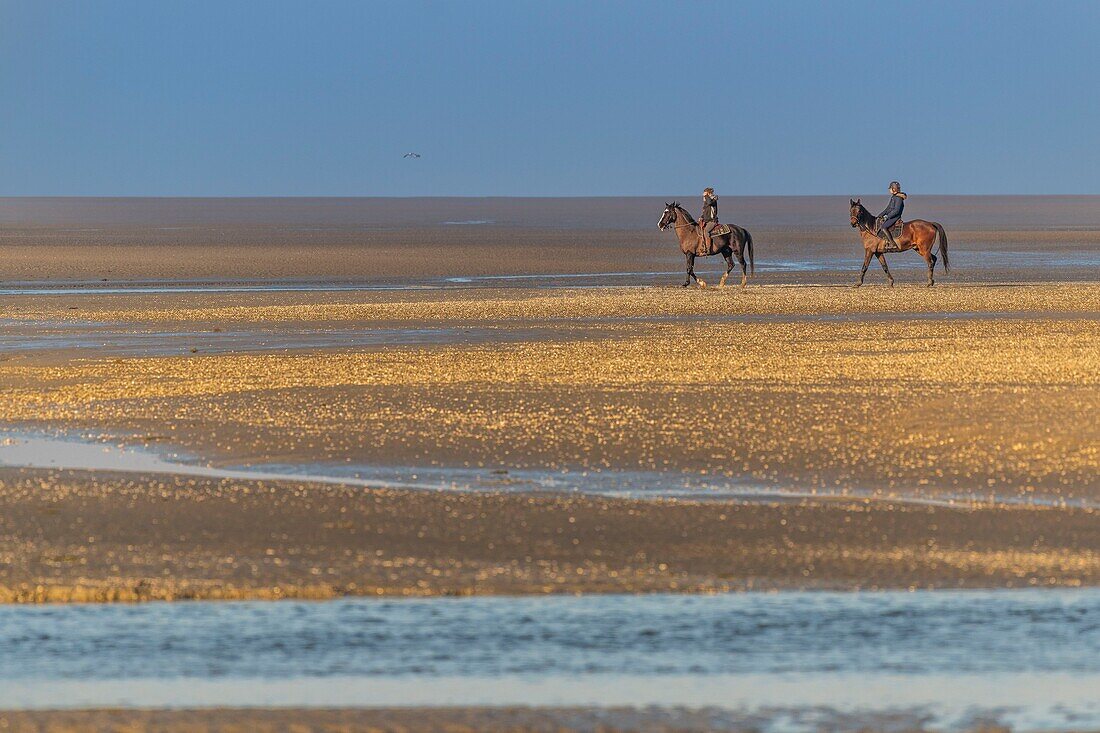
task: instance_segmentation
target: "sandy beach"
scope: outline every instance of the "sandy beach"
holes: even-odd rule
[[[486,3],[54,3],[2,0],[0,17],[0,733],[520,733],[1064,733],[1100,731],[1100,159],[1100,107],[1088,93],[1100,4],[830,4]]]
[[[832,590],[1080,587],[1100,585],[1100,468],[1097,250],[1091,201],[1034,204],[1031,213],[945,200],[955,269],[928,290],[918,261],[891,260],[900,285],[890,290],[873,268],[863,289],[850,288],[858,262],[852,231],[830,220],[833,200],[802,202],[799,216],[784,218],[782,202],[744,201],[760,220],[757,275],[748,288],[680,289],[680,255],[655,227],[594,228],[608,207],[630,221],[652,208],[650,201],[439,204],[446,220],[496,223],[415,225],[390,202],[214,206],[175,203],[34,205],[0,201],[6,258],[0,268],[0,603],[21,605],[196,600],[214,601]],[[0,713],[7,730],[748,730],[760,722],[729,711],[597,708],[415,707],[383,709],[28,710]],[[1062,217],[1068,228],[989,227],[995,217]],[[898,720],[867,717],[860,727],[897,729]],[[714,266],[699,273],[715,286]]]
[[[368,293],[146,294],[82,296],[75,310],[59,295],[9,298],[8,331],[113,328],[101,348],[67,345],[18,351],[0,364],[6,395],[0,421],[23,430],[72,431],[122,445],[182,451],[214,466],[393,464],[490,473],[499,485],[487,493],[378,490],[290,483],[3,468],[5,558],[0,577],[6,600],[331,597],[343,594],[457,594],[739,589],[753,587],[932,587],[1095,583],[1098,547],[1093,531],[1098,474],[1096,285],[851,289],[785,287],[702,291],[656,288],[544,291],[524,289]],[[511,472],[570,475],[573,490],[626,471],[657,481],[667,475],[742,482],[748,491],[791,492],[792,499],[733,500],[718,491],[672,502],[509,491]],[[332,332],[324,348],[283,348],[279,339],[296,329]],[[431,343],[387,346],[387,338],[435,328]],[[374,345],[339,349],[342,340],[382,332]],[[143,334],[141,343],[125,347],[125,335]],[[227,333],[233,350],[213,347]]]
[[[334,598],[347,595],[398,596],[604,592],[715,592],[752,589],[1010,587],[1095,585],[1100,579],[1100,531],[1093,509],[911,506],[883,500],[758,503],[650,501],[551,496],[361,490],[322,485],[243,483],[145,477],[7,472],[0,500],[0,533],[5,545],[0,573],[0,601],[37,603],[202,599]]]
[[[678,284],[684,261],[673,234],[656,229],[667,197],[595,198],[434,198],[427,206],[416,198],[218,198],[212,199],[0,198],[0,248],[5,252],[0,277],[8,283],[233,282],[277,281],[418,283],[427,278],[515,275],[629,273],[621,284],[639,284],[639,273],[662,273],[659,283]],[[1100,245],[1099,196],[1026,197],[922,196],[910,202],[906,218],[926,218],[944,223],[958,262],[950,283],[1096,280]],[[723,197],[723,220],[737,223],[753,232],[761,268],[759,283],[854,283],[863,254],[850,224],[846,196],[784,197]],[[923,261],[911,252],[889,258],[902,283],[924,283]],[[717,272],[722,262],[712,257],[700,262],[699,273]],[[877,263],[869,273],[868,285],[883,283]],[[694,207],[695,196],[680,195],[679,199]]]
[[[679,471],[738,478],[757,486],[874,495],[1068,501],[1097,498],[1097,327],[1093,309],[1100,289],[1091,285],[1036,285],[1023,287],[907,288],[867,290],[783,287],[707,292],[652,288],[538,291],[509,289],[402,293],[115,296],[113,303],[88,295],[75,307],[59,296],[12,297],[7,322],[11,329],[85,329],[94,343],[21,350],[0,364],[6,394],[0,421],[13,425],[132,434],[137,443],[163,441],[222,465],[340,461],[461,468]],[[288,332],[328,333],[323,348],[295,348]],[[340,348],[340,344],[375,334],[378,340],[358,348]],[[421,343],[401,344],[402,336],[428,333]],[[124,336],[141,333],[142,342],[127,349]],[[110,324],[110,335],[96,335],[98,324]]]

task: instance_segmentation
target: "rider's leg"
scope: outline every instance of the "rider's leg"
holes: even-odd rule
[[[891,220],[883,221],[880,227],[880,235],[895,249],[901,249],[890,232],[890,228],[894,226],[897,220]]]

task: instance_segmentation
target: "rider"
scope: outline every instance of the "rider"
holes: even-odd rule
[[[887,241],[896,249],[901,249],[890,232],[890,228],[896,224],[901,218],[907,194],[901,192],[900,182],[892,181],[889,187],[891,198],[886,208],[878,217],[879,225],[878,234]]]
[[[711,244],[711,237],[710,232],[718,222],[718,200],[712,187],[706,187],[703,192],[703,202],[702,213],[700,218],[701,232],[705,249],[709,251]]]

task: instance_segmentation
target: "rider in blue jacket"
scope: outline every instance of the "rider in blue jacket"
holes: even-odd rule
[[[879,215],[879,235],[891,244],[896,249],[900,249],[889,230],[901,219],[907,194],[901,192],[899,181],[892,181],[889,188],[891,197],[886,209]]]

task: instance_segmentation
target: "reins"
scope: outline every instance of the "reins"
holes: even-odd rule
[[[698,226],[698,222],[694,223],[673,224],[673,228],[676,229],[690,227],[694,227]],[[675,207],[677,211],[682,212],[686,216],[690,218],[690,215],[685,211],[680,206]]]
[[[860,231],[865,231],[871,233],[875,233],[875,229],[871,224],[876,221],[869,211],[862,207],[861,208],[861,213],[857,220],[857,225]]]

